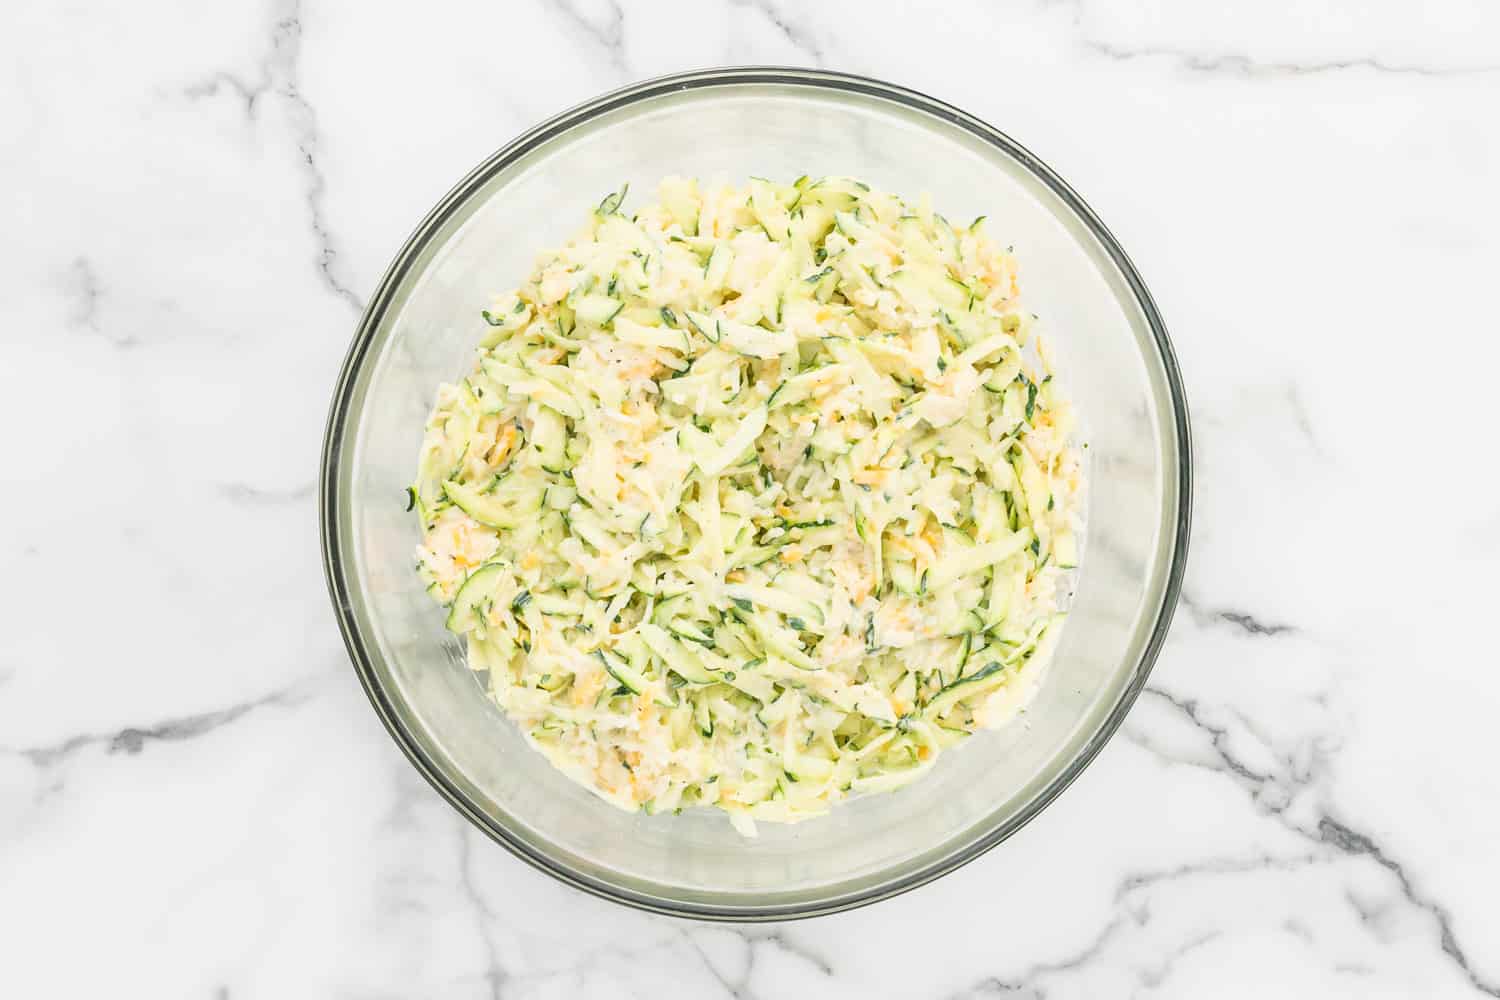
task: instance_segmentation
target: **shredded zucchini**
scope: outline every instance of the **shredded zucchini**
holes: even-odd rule
[[[461,383],[439,387],[409,499],[424,529],[416,567],[499,704],[553,764],[613,804],[652,813],[716,805],[747,833],[757,820],[791,821],[818,814],[846,795],[895,789],[928,772],[941,750],[1025,707],[1059,633],[1068,571],[1076,565],[1080,470],[1071,414],[1020,298],[1015,258],[976,224],[956,228],[922,200],[913,205],[849,178],[701,189],[695,180],[664,180],[657,203],[627,216],[624,189],[603,199],[571,243],[541,255],[527,282],[482,311],[475,368]]]

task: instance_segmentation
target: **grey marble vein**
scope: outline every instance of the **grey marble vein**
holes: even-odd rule
[[[99,278],[88,258],[80,256],[73,261],[69,273],[71,289],[73,293],[73,309],[66,320],[70,326],[97,331],[99,302],[102,293]]]
[[[403,760],[390,774],[394,788],[389,809],[380,817],[379,827],[384,833],[408,831],[418,828],[421,808],[431,802],[432,788]]]
[[[81,749],[102,745],[108,754],[139,754],[148,743],[186,741],[210,733],[231,723],[260,708],[296,704],[302,699],[291,686],[217,710],[172,718],[141,727],[129,726],[112,732],[79,734],[55,744],[36,747],[4,747],[0,751],[24,757],[40,768],[52,767]]]
[[[1084,947],[1058,960],[1035,963],[1026,967],[1019,973],[1011,977],[990,976],[948,995],[947,1000],[967,1000],[986,996],[1018,994],[1030,1000],[1045,1000],[1049,993],[1035,981],[1044,977],[1078,970],[1103,953],[1114,938],[1133,923],[1140,926],[1150,919],[1144,911],[1118,912]]]
[[[586,949],[577,954],[574,961],[540,968],[524,973],[510,974],[506,980],[506,986],[525,988],[553,982],[562,979],[574,980],[581,986],[587,982],[590,975],[608,967],[610,961],[640,965],[646,956],[665,948],[669,949],[681,940],[681,931],[643,940]],[[570,996],[576,993],[560,994]]]
[[[1222,931],[1206,931],[1192,937],[1164,956],[1151,967],[1140,970],[1139,978],[1142,985],[1153,989],[1162,985],[1170,976],[1177,962],[1194,951],[1223,937]]]
[[[1271,636],[1296,634],[1298,630],[1293,625],[1263,622],[1248,613],[1222,610],[1213,613],[1215,619],[1234,625],[1253,636]]]
[[[1466,951],[1459,945],[1453,929],[1451,914],[1445,906],[1420,891],[1407,871],[1367,833],[1355,829],[1325,813],[1317,819],[1316,834],[1318,840],[1333,847],[1344,854],[1356,857],[1367,857],[1386,870],[1395,878],[1404,898],[1416,908],[1429,914],[1437,924],[1442,950],[1458,967],[1472,986],[1489,996],[1500,997],[1500,980],[1481,975],[1474,967]]]
[[[1288,381],[1285,388],[1285,394],[1289,412],[1296,428],[1304,437],[1308,445],[1319,457],[1327,458],[1327,454],[1315,432],[1309,410],[1303,398],[1302,393],[1295,381]]]
[[[803,25],[787,18],[771,0],[730,0],[732,6],[754,11],[761,15],[795,48],[806,55],[817,66],[823,66],[825,62],[825,51],[815,35]]]
[[[217,71],[184,87],[181,92],[184,97],[193,100],[221,96],[226,90],[242,101],[247,119],[255,119],[258,102],[270,90],[272,82],[267,65],[263,63],[260,68],[260,74],[254,82],[246,81],[236,74],[225,71]]]
[[[276,22],[272,34],[271,49],[268,64],[272,78],[281,80],[281,91],[289,103],[294,130],[294,140],[304,167],[306,188],[305,200],[311,226],[318,248],[318,270],[327,287],[351,306],[356,313],[363,313],[364,303],[333,271],[338,256],[327,221],[324,207],[327,185],[326,179],[318,164],[317,155],[321,140],[315,111],[303,92],[300,81],[300,65],[302,46],[301,1],[292,0],[288,12]]]
[[[1281,928],[1311,947],[1316,945],[1316,939],[1312,931],[1301,921],[1294,918],[1282,921]]]
[[[800,959],[825,976],[832,976],[834,972],[831,962],[790,937],[785,930],[748,929],[736,932],[753,946],[757,944],[769,944],[772,949]]]
[[[1132,893],[1168,882],[1207,876],[1242,874],[1266,870],[1289,871],[1327,861],[1320,854],[1307,853],[1302,855],[1284,856],[1262,854],[1240,857],[1213,858],[1193,862],[1169,868],[1143,871],[1130,874],[1116,887],[1115,899],[1118,904]]]
[[[64,293],[70,304],[70,309],[65,319],[66,327],[92,336],[97,335],[116,348],[126,349],[139,346],[139,338],[129,335],[119,336],[110,333],[101,321],[102,305],[106,298],[106,289],[95,265],[88,257],[80,256],[73,260],[63,279]]]
[[[316,487],[310,483],[290,488],[272,488],[258,487],[242,482],[217,483],[216,490],[221,497],[238,506],[253,507],[273,506],[297,503],[312,496]]]
[[[1178,711],[1193,726],[1208,735],[1211,747],[1218,760],[1217,767],[1212,763],[1172,755],[1155,744],[1144,733],[1132,728],[1126,737],[1143,749],[1170,762],[1224,772],[1248,782],[1250,787],[1258,791],[1268,784],[1276,782],[1277,777],[1251,767],[1236,757],[1225,745],[1230,735],[1226,728],[1212,725],[1202,718],[1196,700],[1179,698],[1156,687],[1147,687],[1143,693],[1160,699]]]
[[[1363,978],[1367,978],[1373,975],[1376,971],[1365,963],[1356,963],[1340,962],[1333,965],[1332,969],[1335,973]]]
[[[1179,598],[1179,605],[1188,612],[1192,620],[1200,626],[1209,626],[1217,624],[1226,624],[1234,627],[1247,636],[1254,638],[1299,635],[1301,630],[1289,623],[1264,621],[1247,611],[1230,608],[1207,608],[1196,597],[1184,589]]]
[[[1312,788],[1316,775],[1310,770],[1299,773],[1289,760],[1282,760],[1287,767],[1283,773],[1269,773],[1250,767],[1227,749],[1228,730],[1205,720],[1196,700],[1179,698],[1154,686],[1144,690],[1175,708],[1187,721],[1207,735],[1222,767],[1210,768],[1230,776],[1250,793],[1256,809],[1286,830],[1314,844],[1330,847],[1347,856],[1368,858],[1392,874],[1404,899],[1412,906],[1431,917],[1437,926],[1440,947],[1476,989],[1500,998],[1500,982],[1480,975],[1454,933],[1450,911],[1441,903],[1420,891],[1408,872],[1367,833],[1361,832],[1322,811],[1312,824],[1292,817],[1289,809],[1296,791]],[[1175,762],[1203,766],[1202,762],[1173,758],[1133,733],[1132,742]],[[1271,787],[1279,789],[1280,795],[1274,799],[1266,794]]]
[[[723,989],[725,993],[736,1000],[756,1000],[749,987],[749,980],[753,965],[753,952],[747,951],[746,965],[738,977],[732,979],[723,973],[699,944],[694,939],[691,933],[685,931],[683,936],[690,949],[697,955],[707,972]]]
[[[1361,923],[1368,926],[1373,925],[1386,914],[1389,908],[1363,899],[1352,889],[1347,889],[1344,894],[1346,900],[1359,919]]]
[[[1149,911],[1145,906],[1128,907],[1129,897],[1167,883],[1192,878],[1242,874],[1266,870],[1289,871],[1330,862],[1326,852],[1282,856],[1266,854],[1245,857],[1213,858],[1170,868],[1130,874],[1115,888],[1116,908],[1125,907],[1086,946],[1062,960],[1036,964],[1011,977],[991,976],[951,996],[956,1000],[998,994],[1019,994],[1042,1000],[1049,994],[1036,980],[1049,975],[1081,969],[1107,951],[1126,924],[1126,916],[1133,915],[1138,926],[1149,922]],[[1308,835],[1309,840],[1334,847],[1339,854],[1370,858],[1395,876],[1405,901],[1434,918],[1438,925],[1442,949],[1474,988],[1487,995],[1496,996],[1497,985],[1479,973],[1452,933],[1451,918],[1446,909],[1420,893],[1400,865],[1390,859],[1368,835],[1353,830],[1325,815],[1319,819],[1316,835]],[[1218,931],[1206,931],[1188,939],[1139,975],[1143,986],[1156,986],[1164,982],[1176,960],[1220,936]],[[1370,922],[1374,913],[1350,894],[1349,899],[1364,924]],[[1299,924],[1289,924],[1285,929],[1314,946],[1315,942],[1307,928]],[[1344,965],[1334,970],[1345,974],[1365,975],[1369,969]]]
[[[284,99],[300,170],[304,178],[304,203],[317,250],[316,265],[321,283],[360,314],[364,302],[335,271],[339,255],[326,217],[325,204],[327,181],[317,159],[321,140],[316,113],[301,86],[302,33],[301,0],[284,0],[272,26],[265,53],[261,56],[254,79],[248,80],[228,71],[219,71],[186,86],[180,93],[191,101],[230,93],[243,104],[247,119],[255,122],[260,104],[269,95]]]
[[[744,950],[744,966],[739,976],[732,978],[722,972],[693,937],[692,929],[683,930],[683,938],[700,958],[705,968],[734,1000],[756,1000],[757,995],[751,988],[756,969],[758,946],[766,945],[774,950],[796,958],[810,966],[824,977],[831,978],[835,975],[833,966],[827,959],[790,938],[784,929],[732,927],[719,928],[734,935],[742,943]]]
[[[569,24],[578,29],[605,53],[617,75],[622,77],[629,73],[624,46],[624,12],[617,0],[603,0],[603,18],[591,17],[578,5],[580,0],[545,0],[548,6],[557,10]]]
[[[475,880],[473,870],[471,837],[473,830],[467,819],[454,813],[457,823],[459,843],[458,867],[461,895],[475,913],[475,929],[483,945],[485,961],[483,977],[491,1000],[501,1000],[510,977],[501,962],[499,951],[489,932],[489,926],[497,917],[484,899]]]
[[[1310,790],[1320,773],[1314,763],[1320,758],[1314,754],[1313,763],[1298,766],[1295,753],[1278,752],[1272,741],[1252,726],[1245,727],[1276,759],[1278,767],[1266,771],[1250,766],[1231,751],[1227,745],[1231,734],[1227,726],[1215,725],[1207,720],[1197,699],[1181,698],[1163,690],[1158,686],[1151,686],[1144,691],[1169,705],[1186,721],[1208,737],[1218,764],[1175,756],[1154,745],[1137,730],[1132,729],[1128,737],[1139,746],[1170,762],[1216,771],[1232,778],[1250,795],[1252,803],[1259,812],[1296,836],[1308,838],[1308,830],[1294,821],[1288,812],[1299,793]],[[1241,723],[1244,717],[1232,712]]]
[[[1087,37],[1081,42],[1088,50],[1118,62],[1152,59],[1167,60],[1194,74],[1221,75],[1255,78],[1298,77],[1361,69],[1384,74],[1436,78],[1462,77],[1500,73],[1500,63],[1450,67],[1429,66],[1416,63],[1395,63],[1368,56],[1305,62],[1287,61],[1261,61],[1244,54],[1229,52],[1205,52],[1184,48],[1154,45],[1134,46],[1121,45]]]

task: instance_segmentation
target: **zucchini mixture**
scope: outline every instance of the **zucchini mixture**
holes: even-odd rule
[[[748,835],[756,820],[793,821],[824,812],[847,795],[892,790],[926,774],[943,750],[1015,715],[1032,694],[1065,615],[1059,610],[1075,556],[1080,473],[1070,408],[1053,382],[1047,353],[1020,301],[1015,257],[990,237],[983,219],[957,228],[921,200],[912,204],[848,178],[802,179],[702,190],[694,179],[664,180],[657,203],[627,214],[624,189],[603,199],[570,244],[541,255],[527,282],[486,309],[475,368],[461,383],[439,387],[410,499],[424,531],[416,568],[499,705],[556,767],[616,806],[652,813],[715,805]]]

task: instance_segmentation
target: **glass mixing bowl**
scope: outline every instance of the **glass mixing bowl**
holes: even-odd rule
[[[1186,402],[1163,324],[1140,277],[1098,218],[1060,178],[1008,136],[948,105],[893,85],[849,76],[772,67],[689,73],[635,85],[561,114],[517,138],[471,172],[422,222],[381,281],[359,327],[334,392],[323,457],[320,509],[327,580],[350,656],[375,709],[412,764],[470,821],[522,859],[581,889],[648,910],[709,919],[782,919],[836,911],[893,895],[953,870],[1014,833],[1077,776],[1117,727],[1142,686],[1164,636],[1182,577],[1188,537],[1191,470]],[[653,817],[616,811],[554,769],[485,696],[413,570],[419,525],[404,508],[434,387],[466,371],[476,339],[475,315],[493,293],[518,285],[539,249],[565,241],[599,198],[629,180],[643,200],[667,174],[731,179],[847,173],[911,198],[924,191],[954,220],[987,213],[992,231],[1017,247],[1025,298],[1056,350],[1059,380],[1076,405],[1088,451],[1087,536],[1069,622],[1044,685],[1022,720],[943,755],[933,773],[899,792],[846,802],[824,817],[791,826],[762,824],[758,839],[743,839],[716,810]]]

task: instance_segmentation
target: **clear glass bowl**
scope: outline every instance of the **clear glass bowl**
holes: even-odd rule
[[[772,67],[688,73],[631,86],[568,111],[517,138],[470,173],[423,221],[386,273],[363,318],[334,392],[323,457],[320,504],[326,573],[346,644],[371,701],[395,740],[425,777],[474,824],[527,862],[584,890],[649,910],[710,919],[782,919],[835,911],[893,895],[955,869],[1017,831],[1077,775],[1117,727],[1143,684],[1163,638],[1178,593],[1187,546],[1191,482],[1187,410],[1179,374],[1160,318],[1138,274],[1097,217],[1058,176],[1013,140],[961,111],[900,87],[849,76]],[[1060,379],[1077,406],[1089,452],[1088,535],[1069,623],[1043,688],[1020,723],[975,738],[941,759],[933,774],[899,792],[847,802],[825,817],[792,826],[762,824],[759,839],[745,841],[716,810],[653,817],[616,811],[553,769],[485,696],[412,569],[419,530],[404,501],[435,386],[467,369],[477,332],[474,317],[492,293],[516,286],[538,250],[571,236],[585,210],[627,180],[644,200],[669,173],[731,179],[848,173],[912,198],[924,190],[954,220],[984,213],[1020,256],[1024,296],[1056,349]]]

